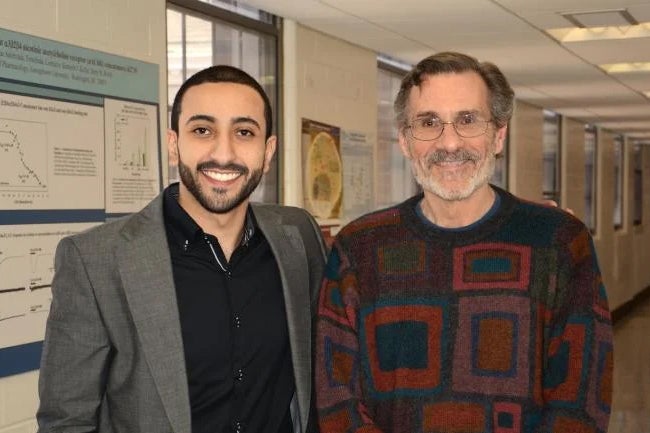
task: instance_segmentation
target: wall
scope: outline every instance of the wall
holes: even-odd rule
[[[615,229],[613,222],[614,196],[614,134],[602,129],[598,131],[597,158],[597,180],[596,229],[594,241],[603,278],[608,294],[611,309],[619,307],[650,285],[650,249],[646,247],[650,242],[650,199],[644,198],[643,203],[643,225],[634,226],[632,211],[633,183],[633,170],[632,147],[626,144],[625,149],[627,156],[624,174],[624,225],[619,229]],[[535,201],[541,200],[542,194],[542,143],[543,109],[516,100],[514,113],[510,126],[509,169],[509,190],[520,197]],[[584,123],[568,118],[563,118],[562,129],[561,182],[561,206],[571,208],[578,218],[584,218],[585,208],[585,167],[584,142],[585,138]],[[650,197],[650,145],[643,148],[643,185],[644,197]]]
[[[542,164],[543,146],[543,109],[520,101],[515,101],[514,113],[510,123],[510,135],[508,151],[508,165],[509,175],[508,188],[510,192],[522,198],[534,201],[540,201],[543,197],[542,190],[543,168]]]
[[[290,20],[284,20],[284,60],[284,133],[283,148],[284,188],[283,203],[298,206],[303,206],[302,184],[301,141],[301,119],[305,118],[333,125],[344,129],[366,133],[370,143],[376,142],[377,118],[377,64],[376,53],[295,23]]]
[[[561,152],[561,200],[562,206],[572,209],[575,215],[583,220],[586,208],[585,197],[585,156],[584,152],[585,134],[584,124],[578,121],[563,116],[561,130]]]
[[[5,4],[0,15],[0,27],[9,30],[127,57],[160,65],[160,95],[161,107],[160,124],[162,129],[166,129],[166,17],[164,0],[85,0],[12,0],[10,6]],[[38,372],[32,372],[0,379],[0,433],[30,433],[36,431],[34,416],[38,404],[37,391]],[[163,156],[163,174],[166,179],[166,151]]]
[[[642,151],[644,200],[643,201],[643,224],[635,226],[633,220],[634,166],[632,145],[625,143],[626,154],[623,184],[624,204],[622,228],[616,229],[613,222],[614,196],[614,134],[604,130],[598,130],[597,175],[596,232],[594,234],[594,241],[603,278],[608,294],[611,309],[619,307],[650,285],[650,251],[647,247],[650,243],[650,231],[647,227],[650,223],[650,201],[646,198],[650,196],[650,146],[645,146]],[[584,196],[584,124],[566,117],[563,124],[562,175],[562,206],[571,207],[579,218],[583,218],[585,209]]]
[[[599,128],[597,143],[597,189],[598,193],[596,207],[596,231],[594,235],[594,241],[598,254],[598,258],[604,282],[608,290],[609,299],[613,306],[619,305],[622,300],[621,290],[614,285],[614,261],[617,253],[614,247],[614,227],[613,222],[614,210],[614,167],[613,163],[614,157],[614,135]]]
[[[633,150],[632,145],[625,145],[624,193],[623,226],[617,230],[613,229],[613,224],[603,225],[603,231],[607,231],[613,242],[614,259],[612,265],[610,280],[606,280],[610,297],[610,305],[614,308],[631,299],[643,289],[650,286],[650,249],[646,246],[650,245],[650,230],[648,230],[650,205],[650,150],[650,146],[644,146],[642,151],[643,177],[643,189],[644,195],[642,216],[643,224],[635,227],[633,213],[634,175]]]

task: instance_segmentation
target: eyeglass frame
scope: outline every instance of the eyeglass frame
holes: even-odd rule
[[[438,136],[434,138],[423,139],[416,137],[413,133],[413,123],[419,120],[427,120],[425,119],[415,119],[405,127],[410,131],[409,135],[414,139],[422,141],[432,141],[436,140],[440,138],[444,132],[446,125],[451,124],[455,132],[459,137],[464,138],[475,138],[483,135],[487,132],[489,123],[493,123],[493,119],[485,120],[477,120],[476,123],[481,122],[485,123],[485,127],[483,131],[477,135],[467,136],[460,133],[457,128],[456,123],[458,120],[447,122],[442,121],[438,120],[438,123],[442,125],[442,127]]]

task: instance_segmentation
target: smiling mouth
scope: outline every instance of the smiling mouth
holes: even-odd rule
[[[444,170],[445,169],[452,170],[459,169],[463,169],[467,165],[473,163],[474,161],[467,159],[463,159],[461,160],[449,160],[433,161],[428,164],[428,169],[433,169],[431,168],[436,167]]]
[[[446,166],[458,166],[471,161],[469,160],[453,160],[449,161],[439,161],[434,163],[435,165]]]
[[[220,172],[205,170],[203,170],[202,173],[211,179],[220,182],[228,182],[233,180],[237,178],[243,174],[240,172]]]

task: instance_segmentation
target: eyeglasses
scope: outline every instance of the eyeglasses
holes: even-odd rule
[[[417,140],[429,141],[438,139],[442,134],[446,125],[453,125],[454,130],[460,137],[467,138],[472,138],[477,137],[486,133],[489,124],[492,120],[479,120],[473,115],[466,115],[458,118],[451,122],[444,122],[438,119],[429,117],[414,120],[411,124],[406,127],[410,130],[410,135]]]

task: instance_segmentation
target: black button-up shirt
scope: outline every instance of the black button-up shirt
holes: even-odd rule
[[[289,406],[295,388],[282,287],[278,267],[267,240],[256,226],[253,214],[248,210],[243,240],[227,262],[216,238],[204,232],[178,203],[178,183],[166,188],[164,199],[165,222],[173,269],[184,349],[191,408],[193,433],[249,432],[256,433],[289,433],[291,429]]]

